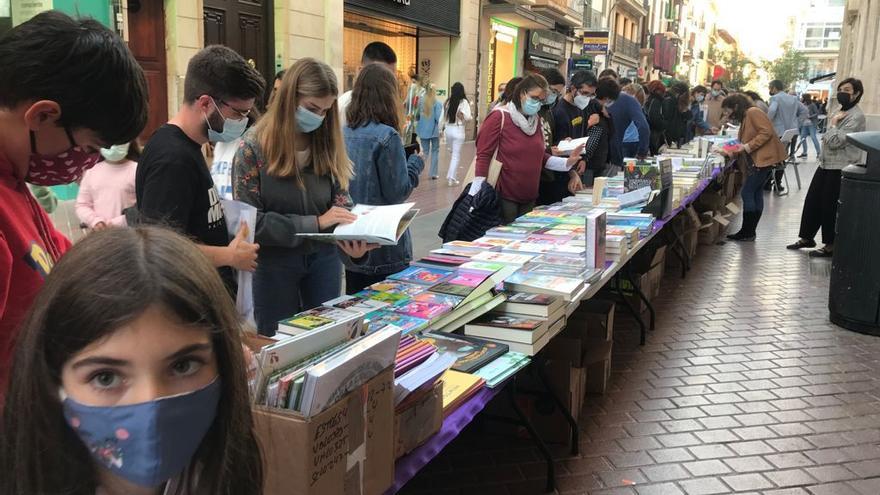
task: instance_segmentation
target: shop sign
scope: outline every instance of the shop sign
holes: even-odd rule
[[[589,54],[603,54],[607,53],[609,46],[609,31],[594,31],[592,32],[585,32],[583,36],[583,48],[582,53]]]
[[[638,70],[634,68],[629,68],[626,73],[626,77],[627,77],[631,79],[636,78],[638,75]]]
[[[570,61],[570,72],[574,72],[582,70],[594,70],[594,62],[592,58],[571,58]]]
[[[344,0],[344,6],[368,15],[372,14],[395,21],[400,21],[413,24],[455,36],[460,35],[461,0]]]
[[[528,50],[528,54],[532,55],[545,57],[560,61],[565,59],[565,45],[566,39],[564,35],[553,31],[543,30],[535,30],[530,32]]]
[[[25,22],[42,12],[50,10],[53,8],[53,0],[17,0],[12,2],[12,10],[11,8],[13,26],[16,26]]]

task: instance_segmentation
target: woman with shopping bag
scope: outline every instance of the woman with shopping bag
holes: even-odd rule
[[[478,134],[476,143],[475,176],[467,194],[475,196],[485,183],[494,186],[500,198],[500,214],[502,223],[509,223],[532,210],[537,199],[541,171],[543,167],[550,170],[567,172],[581,160],[582,145],[571,151],[568,157],[555,157],[546,152],[542,133],[537,131],[541,128],[540,118],[537,114],[548,91],[548,82],[539,74],[531,74],[524,77],[517,85],[509,102],[494,109],[486,118]]]

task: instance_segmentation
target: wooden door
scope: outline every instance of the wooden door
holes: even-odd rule
[[[274,76],[273,57],[274,45],[271,12],[271,0],[204,0],[204,45],[219,44],[227,46],[235,50],[256,67],[264,77],[270,87]]]
[[[140,136],[141,142],[145,143],[155,130],[168,120],[168,105],[165,38],[164,10],[162,1],[128,1],[128,11],[129,47],[135,58],[140,64],[144,71],[148,87],[149,99],[149,115],[147,124]]]

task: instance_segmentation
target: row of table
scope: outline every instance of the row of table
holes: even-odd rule
[[[518,417],[514,420],[525,427],[547,461],[547,490],[552,491],[555,486],[553,463],[549,450],[513,399],[516,392],[516,374],[506,382],[494,388],[483,388],[444,419],[441,429],[424,444],[396,461],[394,484],[387,490],[386,495],[396,493],[463,431],[466,426],[497,396],[504,391],[510,396],[513,408]],[[712,181],[719,177],[730,164],[721,167],[714,168],[710,177],[702,179],[691,193],[682,199],[679,205],[663,218],[657,219],[650,234],[642,238],[619,259],[608,263],[601,277],[589,286],[580,300],[571,302],[577,306],[582,301],[593,297],[613,279],[617,279],[617,291],[622,297],[620,277],[627,278],[638,295],[647,305],[651,320],[647,326],[640,315],[623,297],[624,307],[636,318],[641,330],[641,344],[645,343],[647,328],[654,328],[654,310],[649,301],[634,282],[632,274],[627,268],[633,257],[653,239],[679,214],[696,201]],[[578,427],[569,410],[545,382],[547,390],[562,411],[572,428],[572,454],[578,454]],[[540,378],[544,380],[541,360],[536,354],[534,362]],[[681,233],[673,233],[675,242],[681,243]],[[688,266],[688,260],[684,260],[683,266]]]

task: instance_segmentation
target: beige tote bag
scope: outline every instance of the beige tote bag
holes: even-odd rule
[[[502,113],[502,119],[499,134],[499,144],[494,153],[490,164],[487,176],[487,182],[493,187],[495,187],[499,178],[503,164],[497,158],[501,140],[500,136],[503,131],[506,111],[502,110],[496,110]],[[475,177],[476,155],[469,168],[466,176],[462,183],[465,187],[469,187],[469,184],[472,183]]]

